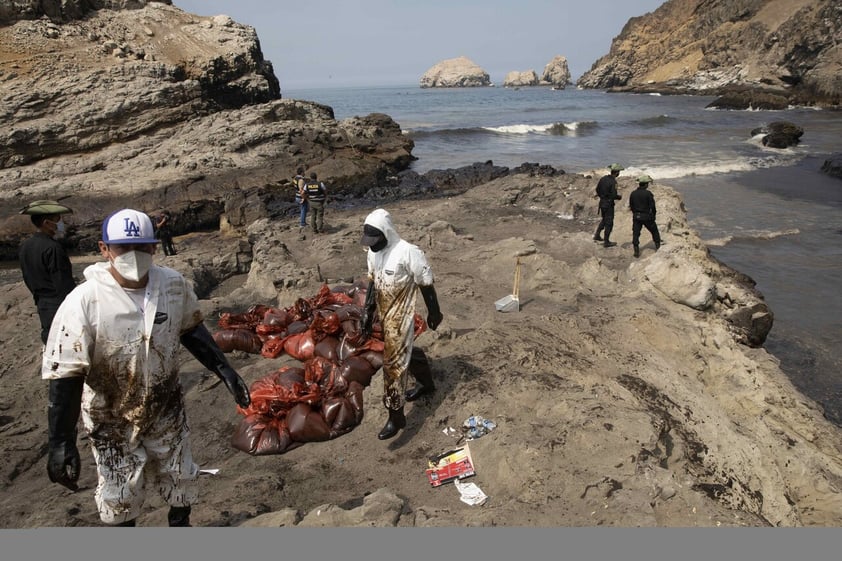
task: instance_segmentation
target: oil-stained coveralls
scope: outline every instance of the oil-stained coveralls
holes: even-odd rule
[[[417,352],[413,353],[415,308],[417,292],[421,291],[428,309],[428,326],[435,331],[442,318],[433,286],[434,280],[433,272],[423,251],[417,246],[403,240],[395,229],[390,214],[385,209],[375,209],[366,218],[362,243],[369,246],[367,265],[369,280],[369,295],[373,294],[384,335],[383,371],[384,375],[384,389],[383,402],[390,415],[390,422],[378,436],[382,439],[389,438],[405,425],[403,409],[406,400],[413,400],[434,389],[431,375],[425,356]],[[421,386],[407,393],[407,370],[411,371]]]
[[[197,467],[192,459],[182,392],[178,377],[179,336],[203,321],[195,294],[181,275],[171,269],[154,266],[149,270],[149,283],[143,295],[145,306],[143,312],[111,275],[107,263],[96,263],[85,270],[86,281],[69,295],[58,311],[47,344],[42,371],[44,379],[84,376],[85,382],[82,399],[82,420],[90,438],[98,472],[98,483],[95,498],[103,523],[113,524],[136,519],[144,502],[144,486],[152,483],[170,506],[189,506],[197,500]]]
[[[42,378],[50,380],[50,449],[47,467],[50,479],[74,490],[79,468],[75,428],[81,404],[82,421],[90,439],[98,475],[95,499],[102,522],[111,525],[133,525],[143,506],[146,487],[155,489],[170,507],[170,526],[189,525],[190,506],[197,500],[197,467],[192,458],[183,392],[178,375],[178,344],[183,344],[202,364],[223,379],[239,405],[246,407],[250,401],[248,388],[227,362],[202,323],[203,317],[193,288],[181,274],[170,268],[149,265],[146,286],[128,289],[115,279],[112,262],[100,262],[84,269],[85,280],[65,298],[54,319],[43,356]],[[144,234],[152,238],[151,220],[141,213]],[[126,216],[137,217],[136,211],[120,211]],[[109,247],[100,242],[103,253]]]

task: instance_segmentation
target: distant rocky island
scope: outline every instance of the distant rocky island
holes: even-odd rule
[[[420,80],[420,88],[478,87],[493,86],[488,73],[480,66],[465,56],[439,61],[424,73]],[[540,78],[533,68],[522,72],[515,70],[506,74],[503,83],[503,87],[551,86],[557,89],[563,89],[572,82],[566,57],[558,55],[546,64]]]
[[[425,72],[420,79],[420,88],[480,87],[492,86],[489,73],[473,61],[465,56],[460,56],[455,58],[440,61]]]

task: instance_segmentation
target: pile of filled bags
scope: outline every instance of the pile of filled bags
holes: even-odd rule
[[[360,328],[368,282],[361,278],[352,284],[330,287],[325,283],[313,298],[299,298],[292,306],[283,309],[256,304],[243,313],[223,313],[212,336],[224,352],[239,351],[275,358],[285,354],[301,362],[300,366],[283,366],[250,385],[251,403],[247,408],[236,407],[243,418],[236,429],[231,442],[236,449],[254,455],[282,454],[308,442],[329,440],[353,430],[363,419],[363,392],[382,365],[384,342],[379,318],[375,317],[370,337],[365,337]],[[423,318],[415,314],[415,336],[427,329]]]

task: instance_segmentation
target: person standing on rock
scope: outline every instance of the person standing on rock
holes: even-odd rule
[[[179,344],[183,345],[203,366],[217,375],[225,384],[239,406],[246,407],[251,403],[249,389],[229,363],[205,326],[196,294],[187,280],[175,270],[152,264],[156,246],[151,218],[138,210],[125,209],[112,213],[103,223],[99,250],[105,261],[85,268],[85,280],[67,296],[55,315],[43,356],[42,378],[49,381],[47,472],[50,480],[76,491],[81,462],[76,444],[78,419],[81,412],[97,468],[98,482],[94,496],[101,520],[110,526],[134,526],[145,500],[146,488],[156,489],[169,506],[168,518],[169,526],[189,526],[190,506],[196,502],[198,467],[193,461],[182,387],[179,380]]]
[[[309,203],[305,195],[306,179],[303,166],[296,169],[296,174],[293,179],[295,194],[295,201],[299,206],[299,225],[302,229],[308,225],[306,221],[309,208]]]
[[[629,196],[629,207],[632,213],[632,242],[634,250],[634,257],[640,257],[639,243],[639,239],[642,228],[645,227],[650,233],[654,242],[656,251],[658,250],[661,244],[661,240],[658,228],[656,222],[656,206],[654,196],[648,188],[652,182],[652,178],[647,175],[642,175],[637,178],[638,186]]]
[[[596,187],[596,195],[599,199],[599,212],[601,216],[601,220],[593,238],[594,240],[603,242],[603,247],[611,247],[616,246],[616,243],[610,241],[610,236],[613,229],[615,202],[621,199],[621,195],[618,194],[617,187],[617,178],[624,167],[616,163],[614,163],[609,166],[610,173],[602,177],[599,181]],[[604,230],[604,238],[600,235]]]
[[[39,200],[31,203],[22,209],[19,213],[29,215],[32,223],[37,228],[37,232],[23,242],[19,249],[19,261],[24,283],[32,295],[38,312],[41,329],[40,335],[42,343],[46,343],[51,324],[58,308],[65,298],[76,286],[72,273],[72,264],[60,240],[65,234],[65,225],[62,218],[63,214],[72,214],[73,210],[57,201],[47,200]]]
[[[304,189],[305,199],[309,203],[313,233],[324,233],[324,212],[327,201],[327,190],[323,182],[319,181],[316,172],[311,172]]]
[[[379,208],[371,212],[365,219],[361,244],[368,247],[367,264],[369,281],[362,320],[362,329],[365,337],[370,335],[375,314],[379,316],[384,338],[383,365],[384,390],[383,401],[388,413],[388,421],[378,435],[381,440],[392,438],[407,424],[404,411],[405,401],[413,401],[435,389],[429,364],[425,353],[414,345],[414,325],[416,296],[420,289],[428,311],[427,324],[434,331],[443,319],[435,290],[433,273],[425,255],[419,247],[401,239],[394,227],[390,212]],[[419,383],[412,390],[406,391],[408,370]]]
[[[177,255],[173,243],[171,225],[172,219],[170,213],[167,211],[163,211],[158,217],[155,226],[156,235],[160,240],[162,249],[165,256]]]

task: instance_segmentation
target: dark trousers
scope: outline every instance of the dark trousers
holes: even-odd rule
[[[313,233],[319,233],[324,231],[324,202],[318,201],[310,201],[310,210],[312,226]]]
[[[643,226],[649,231],[656,246],[660,245],[661,240],[658,228],[655,220],[641,221],[633,218],[632,233],[632,244],[635,248],[639,246],[639,237]]]
[[[601,215],[601,220],[595,233],[595,237],[599,237],[600,234],[604,229],[605,233],[604,240],[608,240],[613,229],[614,215],[614,205],[612,205],[605,207],[600,206],[599,211]]]
[[[169,233],[163,233],[160,235],[161,245],[165,256],[175,255],[176,253],[173,242],[172,237]]]

